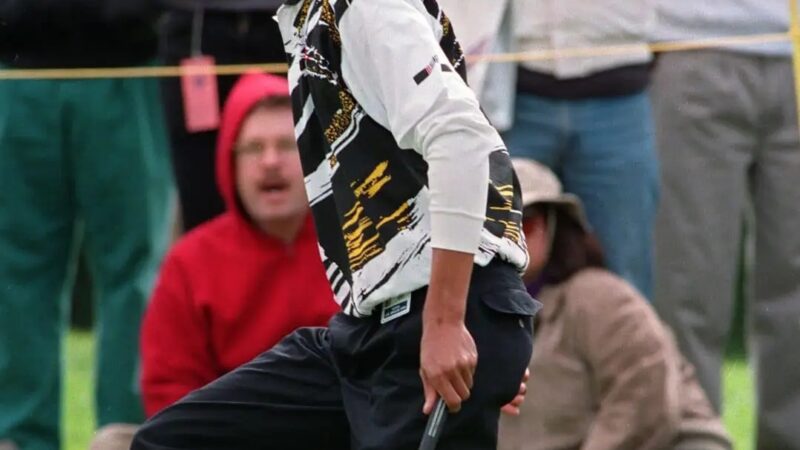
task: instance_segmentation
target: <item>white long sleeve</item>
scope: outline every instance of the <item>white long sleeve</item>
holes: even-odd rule
[[[453,69],[439,44],[441,25],[427,13],[419,0],[371,0],[353,2],[339,24],[342,47],[342,71],[345,82],[355,98],[369,115],[392,133],[399,146],[419,152],[428,164],[428,180],[430,193],[431,239],[433,247],[471,253],[477,252],[486,215],[490,153],[504,146],[501,138],[482,113],[474,93]]]

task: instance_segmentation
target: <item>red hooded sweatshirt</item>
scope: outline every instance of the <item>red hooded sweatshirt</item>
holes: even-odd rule
[[[224,109],[218,144],[217,178],[220,190],[227,206],[227,212],[190,232],[175,245],[165,259],[155,290],[144,319],[141,341],[143,371],[141,382],[146,414],[150,416],[192,391],[212,381],[270,348],[292,331],[302,326],[324,326],[338,310],[319,256],[317,240],[310,214],[295,242],[288,246],[256,229],[237,206],[232,152],[241,124],[255,103],[266,97],[289,94],[287,82],[282,78],[261,74],[248,74],[241,78],[231,93]]]

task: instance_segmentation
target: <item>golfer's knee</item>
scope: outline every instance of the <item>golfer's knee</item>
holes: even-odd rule
[[[158,422],[151,420],[142,425],[137,431],[134,436],[129,450],[152,450],[165,448],[159,444],[159,430],[160,426]]]
[[[133,437],[135,433],[138,429],[137,425],[120,423],[107,425],[98,430],[95,435],[89,446],[89,450],[126,450],[130,448]]]

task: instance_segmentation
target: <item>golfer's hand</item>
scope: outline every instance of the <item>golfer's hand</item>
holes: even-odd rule
[[[516,416],[520,415],[520,408],[524,401],[527,393],[527,382],[529,378],[530,374],[529,369],[526,369],[522,382],[520,383],[520,387],[517,396],[508,404],[504,406],[501,410],[504,414],[511,416]]]
[[[425,402],[423,408],[424,414],[431,414],[439,394],[452,412],[459,411],[462,402],[469,397],[478,358],[475,342],[465,326],[466,303],[474,258],[472,254],[442,249],[434,248],[432,252],[431,276],[423,311],[423,326],[420,351],[420,373],[424,388]]]
[[[432,410],[437,399],[437,394],[442,397],[451,412],[457,412],[461,407],[462,402],[468,399],[473,385],[473,378],[478,358],[476,346],[473,339],[462,320],[444,322],[428,321],[423,316],[423,331],[421,343],[421,376],[424,387],[425,400],[423,412],[428,415]]]

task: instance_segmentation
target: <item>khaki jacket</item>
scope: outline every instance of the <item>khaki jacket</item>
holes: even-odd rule
[[[696,449],[713,450],[730,449],[731,445],[723,426],[695,378],[693,367],[682,357],[670,332],[660,321],[651,307],[629,284],[605,270],[585,269],[563,284],[545,289],[538,298],[544,303],[536,332],[528,394],[519,417],[504,416],[501,420],[499,450],[627,450]]]

